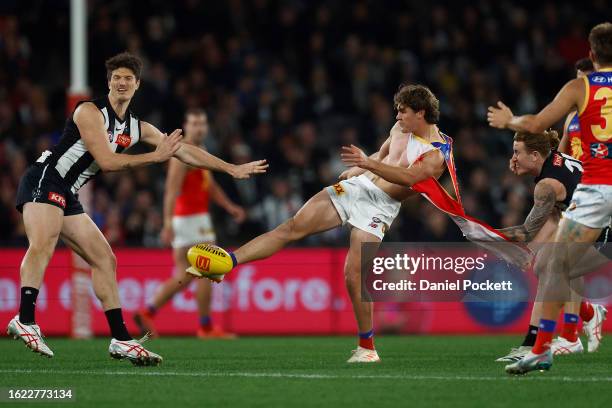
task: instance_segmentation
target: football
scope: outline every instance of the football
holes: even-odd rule
[[[233,267],[233,263],[230,254],[222,248],[211,244],[199,244],[191,247],[188,251],[187,258],[191,266],[191,267],[186,271],[199,277],[207,276],[208,277],[216,275],[223,275],[229,272]]]

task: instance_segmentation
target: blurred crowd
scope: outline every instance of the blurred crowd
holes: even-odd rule
[[[423,83],[432,89],[441,102],[441,130],[454,138],[456,162],[466,211],[498,227],[520,224],[531,207],[531,180],[519,180],[507,170],[512,134],[493,130],[486,126],[486,107],[502,98],[517,113],[533,112],[551,99],[562,84],[573,76],[573,61],[588,55],[587,31],[595,24],[612,18],[604,0],[573,2],[483,1],[431,2],[403,1],[281,1],[253,0],[203,1],[191,0],[134,2],[125,0],[89,0],[88,5],[89,82],[92,96],[107,93],[104,60],[125,49],[142,57],[146,67],[132,108],[140,117],[167,132],[181,126],[185,109],[202,106],[208,112],[212,130],[205,143],[210,151],[235,164],[265,157],[271,164],[269,175],[237,182],[222,174],[215,177],[231,198],[246,208],[250,217],[240,226],[218,208],[213,211],[220,242],[231,246],[275,226],[294,213],[313,194],[336,181],[343,168],[339,158],[340,146],[353,143],[373,153],[394,124],[393,94],[402,82]],[[69,1],[3,1],[0,5],[0,245],[19,245],[24,243],[24,231],[13,203],[20,176],[42,151],[58,141],[66,116],[66,93],[69,86]],[[109,173],[98,177],[82,198],[89,203],[89,213],[113,245],[158,246],[165,166],[154,166],[129,172]],[[454,241],[463,239],[453,222],[420,198],[407,201],[386,240]],[[308,239],[306,245],[344,245],[346,231],[337,230]]]

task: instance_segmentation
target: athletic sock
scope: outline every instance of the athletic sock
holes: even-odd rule
[[[233,264],[232,268],[233,267],[236,267],[238,264],[238,262],[234,253],[233,252],[229,252],[229,254],[232,260]]]
[[[548,350],[550,347],[555,329],[556,321],[553,320],[541,319],[536,339],[536,341],[531,351],[535,354],[541,354]]]
[[[373,350],[375,349],[374,344],[374,334],[373,329],[369,331],[364,333],[359,333],[359,345],[360,347],[368,349]]]
[[[530,325],[529,326],[527,333],[521,346],[532,347],[534,346],[536,339],[538,331],[538,326]]]
[[[152,317],[157,313],[157,309],[154,305],[150,304],[148,305],[147,305],[145,310],[148,315]]]
[[[210,331],[212,328],[212,320],[210,316],[200,316],[199,320],[200,326],[203,330],[208,331]]]
[[[580,305],[580,318],[584,321],[582,322],[587,322],[591,320],[593,318],[594,314],[594,309],[591,303],[587,301],[582,301]]]
[[[122,312],[121,308],[106,310],[105,313],[111,332],[112,337],[118,340],[125,341],[132,340],[132,338],[129,334],[126,327],[123,319]]]
[[[39,293],[38,289],[31,287],[22,287],[21,290],[20,306],[19,313],[19,322],[26,324],[35,324],[35,305],[37,297]]]
[[[571,342],[575,342],[577,340],[578,336],[577,328],[578,324],[578,319],[579,319],[578,315],[573,314],[569,313],[564,313],[564,323],[561,336],[562,337]]]

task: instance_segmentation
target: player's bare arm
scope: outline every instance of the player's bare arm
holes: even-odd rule
[[[498,230],[510,239],[514,241],[528,242],[532,240],[544,225],[554,210],[558,199],[558,195],[554,183],[555,182],[563,187],[558,181],[550,179],[544,179],[537,183],[534,192],[534,204],[530,212],[522,225],[514,226]]]
[[[580,110],[585,91],[584,86],[584,82],[582,78],[578,78],[570,81],[561,89],[552,102],[537,114],[533,115],[529,115],[515,116],[510,109],[503,102],[499,101],[496,107],[492,106],[488,108],[487,118],[490,126],[501,129],[509,128],[515,131],[523,131],[533,133],[540,133],[552,126],[573,110]]]
[[[437,150],[433,150],[425,154],[421,159],[417,161],[407,168],[392,166],[371,158],[365,155],[362,150],[352,144],[351,146],[344,146],[341,155],[344,164],[351,167],[358,167],[369,171],[392,183],[404,186],[411,186],[419,182],[432,177],[439,178],[444,171],[444,159],[441,153]]]
[[[569,125],[573,118],[577,113],[575,112],[570,112],[566,117],[565,122],[563,128],[563,133],[559,145],[557,149],[560,153],[571,154],[568,129]]]
[[[169,161],[165,184],[163,204],[163,227],[161,233],[162,242],[169,245],[173,239],[172,218],[174,211],[176,200],[180,193],[184,178],[187,172],[187,166],[183,163],[176,159],[172,159]]]
[[[381,161],[388,156],[389,152],[389,148],[391,143],[391,136],[389,136],[381,146],[381,148],[376,152],[369,156],[371,159]],[[368,170],[358,167],[351,167],[340,174],[339,179],[344,180],[353,177],[358,176],[366,172]]]
[[[265,173],[269,165],[263,160],[259,160],[239,165],[228,163],[198,147],[185,143],[181,143],[174,155],[176,158],[184,163],[194,167],[216,171],[224,172],[231,175],[232,177],[240,179],[249,178],[251,175]],[[142,141],[151,145],[157,146],[163,143],[164,137],[162,133],[155,127],[145,121],[141,122]]]
[[[244,209],[240,206],[233,202],[225,193],[214,179],[211,173],[210,176],[209,183],[209,188],[211,200],[221,207],[231,215],[237,223],[242,223],[246,218],[246,213]]]
[[[157,145],[155,151],[149,153],[134,155],[126,155],[114,153],[109,146],[105,129],[103,116],[94,104],[89,102],[81,104],[75,111],[73,118],[86,145],[88,150],[92,155],[100,167],[102,171],[115,171],[157,163],[165,161],[172,157],[180,147],[179,142],[181,138],[181,130],[176,130],[168,137],[164,137],[164,142]]]

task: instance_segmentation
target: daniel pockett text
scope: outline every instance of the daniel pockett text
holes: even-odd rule
[[[364,301],[420,302],[431,301],[481,301],[504,300],[518,301],[529,296],[529,282],[519,267],[508,262],[496,252],[468,243],[454,244],[420,243],[382,244],[378,250],[375,245],[364,244],[362,248],[362,296]]]

